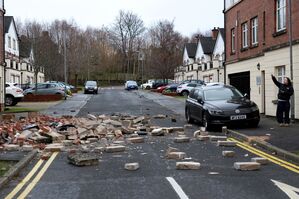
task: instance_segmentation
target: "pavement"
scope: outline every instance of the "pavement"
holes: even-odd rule
[[[73,94],[73,96],[67,99],[67,100],[50,107],[47,109],[40,112],[42,114],[59,117],[64,116],[76,116],[79,112],[82,107],[86,104],[91,97],[92,95]]]
[[[67,153],[61,152],[48,161],[43,161],[31,179],[27,181],[20,181],[34,170],[39,162],[37,157],[20,173],[19,177],[14,179],[0,191],[0,198],[4,198],[18,186],[22,186],[16,196],[24,195],[28,198],[48,199],[53,198],[87,199],[91,198],[128,199],[142,198],[147,199],[169,199],[178,198],[182,199],[195,198],[216,199],[226,198],[237,199],[241,198],[248,199],[258,198],[263,199],[273,198],[278,199],[299,198],[297,191],[299,186],[298,174],[275,163],[263,166],[257,171],[238,171],[233,169],[234,162],[250,161],[256,155],[240,147],[227,148],[223,147],[217,147],[215,143],[209,142],[202,142],[192,139],[190,143],[173,143],[173,135],[162,137],[145,136],[145,143],[135,144],[128,144],[125,152],[113,154],[103,153],[99,165],[86,167],[77,167],[67,163]],[[145,115],[152,116],[158,114],[164,114],[169,116],[165,119],[153,119],[151,124],[162,126],[182,126],[186,124],[183,112],[184,102],[174,98],[161,96],[143,91],[131,92],[118,89],[105,88],[97,95],[78,95],[73,102],[67,101],[50,108],[47,113],[59,112],[62,108],[61,114],[68,113],[75,105],[78,109],[76,116],[85,116],[89,113],[96,114],[127,113],[137,115]],[[169,146],[178,148],[187,154],[189,160],[201,162],[201,170],[175,170],[176,160],[165,159],[165,152]],[[136,171],[128,171],[124,169],[124,163],[139,162],[141,168]],[[232,158],[222,158],[222,150],[232,150],[236,152],[236,156]],[[185,132],[189,137],[193,137],[193,132],[198,129],[199,125],[194,125]],[[176,122],[172,122],[170,117],[176,118]],[[220,131],[214,133],[220,135]]]

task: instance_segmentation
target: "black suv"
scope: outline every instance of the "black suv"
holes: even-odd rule
[[[246,123],[253,127],[257,127],[259,123],[260,119],[259,109],[256,104],[248,99],[239,92],[235,87],[221,84],[212,84],[210,85],[205,85],[195,88],[190,92],[189,96],[186,101],[185,111],[185,115],[188,123],[192,123],[195,120],[199,121],[207,129],[213,125],[229,125],[235,123]]]

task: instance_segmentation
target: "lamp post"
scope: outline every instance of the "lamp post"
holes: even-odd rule
[[[138,60],[141,61],[141,84],[143,84],[143,80],[144,76],[143,78],[144,70],[144,53],[142,51],[138,51]]]

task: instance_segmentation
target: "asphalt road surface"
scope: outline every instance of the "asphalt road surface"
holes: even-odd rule
[[[25,197],[34,199],[59,198],[79,199],[86,198],[115,199],[174,199],[178,198],[185,199],[216,199],[220,198],[237,199],[298,199],[299,175],[294,172],[273,163],[261,167],[260,171],[238,171],[233,168],[234,162],[250,161],[255,155],[238,147],[232,148],[217,147],[215,143],[193,140],[189,143],[173,143],[174,134],[164,137],[157,137],[145,136],[145,143],[137,144],[128,144],[126,152],[109,154],[104,153],[98,166],[76,167],[67,163],[66,153],[61,152],[55,157],[40,179],[24,182],[24,187],[17,193],[15,197],[25,192],[27,186],[34,186]],[[179,114],[146,98],[138,92],[130,92],[119,89],[104,89],[97,95],[93,95],[83,108],[79,112],[78,116],[84,116],[88,113],[98,114],[127,113],[138,115],[149,115],[164,114],[176,118],[177,122],[172,122],[169,118],[152,120],[154,124],[162,126],[182,126],[186,123],[184,118]],[[164,155],[168,146],[176,147],[187,154],[188,158],[201,163],[201,170],[175,170],[176,161],[165,159]],[[34,160],[24,170],[19,177],[11,182],[1,191],[0,198],[5,198],[37,164],[38,160]],[[141,168],[136,171],[130,171],[124,170],[124,163],[139,162]],[[235,158],[222,158],[222,150],[233,150],[237,153]],[[186,133],[191,137],[198,126],[195,126]],[[40,169],[44,168],[45,162],[43,162]]]

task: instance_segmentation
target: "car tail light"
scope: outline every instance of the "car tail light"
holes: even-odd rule
[[[22,93],[24,92],[20,89],[17,89],[16,92],[18,93]]]

